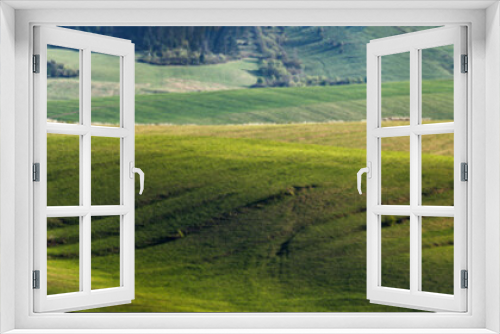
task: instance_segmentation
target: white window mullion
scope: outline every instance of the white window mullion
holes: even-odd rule
[[[408,205],[377,205],[373,207],[373,213],[379,215],[391,215],[410,216],[412,213],[422,217],[454,217],[454,213],[455,211],[454,207],[448,206],[415,206],[411,207]]]
[[[120,226],[120,240],[119,238],[120,246],[120,286],[125,286],[125,260],[126,256],[124,254],[125,244],[126,222],[123,215],[119,216]],[[126,167],[124,161],[126,155],[125,154],[126,147],[124,138],[120,138],[120,157],[121,155],[120,164],[120,205],[124,206],[124,191],[126,179],[124,174]],[[120,56],[120,129],[124,129],[124,117],[125,119],[124,110],[124,97],[126,94],[124,91],[124,82],[125,78],[124,63],[124,58]]]
[[[72,124],[56,123],[50,122],[46,125],[48,133],[60,134],[73,135],[85,135],[90,132],[92,136],[107,137],[118,138],[122,138],[130,135],[130,131],[122,128],[112,127],[96,126]]]
[[[446,123],[437,123],[431,124],[417,125],[412,128],[412,132],[419,135],[436,134],[442,134],[453,133],[454,131],[454,122],[450,122]]]
[[[114,127],[95,126],[91,126],[89,130],[91,132],[92,136],[109,137],[116,138],[122,138],[127,136],[130,135],[130,131],[126,129]]]
[[[80,266],[82,272],[83,288],[84,292],[90,294],[91,288],[91,217],[89,209],[83,217],[83,227],[81,236],[82,252]],[[83,86],[81,89],[82,108],[81,119],[82,124],[87,130],[90,126],[91,122],[91,52],[89,48],[83,49],[83,62],[81,70]],[[82,159],[81,163],[82,177],[80,181],[82,190],[82,201],[84,207],[90,209],[91,205],[91,135],[88,130],[82,137]]]
[[[62,133],[57,130],[63,130],[62,134],[67,134],[71,134],[73,129],[78,130],[79,139],[80,144],[79,149],[79,203],[80,207],[84,208],[84,167],[83,169],[85,159],[84,154],[84,135],[86,134],[85,127],[81,124],[83,124],[82,112],[87,103],[84,100],[84,94],[83,89],[85,80],[83,72],[79,77],[79,97],[80,107],[79,119],[78,129],[71,127],[67,130],[66,124],[48,123],[47,126],[47,131],[51,131],[53,133]],[[85,214],[79,217],[79,292],[88,291],[89,287],[84,282],[86,282],[85,257],[86,248],[83,237],[86,233],[85,225],[86,226]],[[84,67],[84,51],[80,49],[79,54],[80,64],[79,69]],[[63,129],[56,127],[62,125]],[[68,131],[70,132],[65,133],[64,130]],[[49,209],[47,213],[49,217]],[[50,125],[57,125],[53,127]]]
[[[46,126],[48,134],[49,133],[57,134],[76,135],[84,135],[88,132],[88,128],[82,125],[76,124],[72,124],[58,123],[48,122]],[[82,110],[83,108],[83,102],[80,103]],[[79,80],[82,81],[82,78]]]
[[[83,226],[81,230],[82,232],[80,236],[82,253],[80,256],[80,268],[81,272],[80,276],[82,280],[81,284],[83,288],[83,292],[90,294],[91,288],[91,224],[91,217],[89,213],[82,217]]]
[[[121,216],[121,225],[122,235],[121,242],[122,246],[121,259],[121,285],[127,289],[127,293],[133,300],[135,291],[135,270],[134,266],[135,260],[134,245],[135,241],[134,204],[135,184],[131,168],[135,167],[135,80],[135,66],[134,45],[131,43],[129,52],[122,57],[121,62],[121,103],[122,107],[121,120],[121,128],[131,134],[121,139],[122,155],[121,165],[122,189],[122,203],[129,212]]]
[[[417,215],[421,217],[454,217],[455,213],[455,211],[454,207],[450,206],[416,206],[412,208],[412,212]]]
[[[392,127],[385,127],[383,128],[381,127],[373,130],[373,134],[379,138],[394,137],[409,136],[411,132],[411,127],[409,126],[396,126]]]
[[[368,81],[367,90],[367,167],[371,161],[371,178],[367,178],[367,277],[367,295],[370,300],[373,292],[378,287],[380,280],[380,238],[379,234],[380,216],[374,212],[375,207],[380,206],[380,160],[378,156],[380,140],[374,133],[379,125],[379,117],[381,106],[380,99],[378,92],[380,85],[380,57],[372,53],[370,44],[367,49],[367,74],[371,81]]]
[[[414,48],[410,50],[410,127],[412,130],[410,134],[410,205],[412,212],[410,215],[410,290],[413,294],[419,290],[420,272],[420,217],[413,212],[413,208],[419,204],[420,192],[420,136],[414,133],[413,130],[419,123],[419,96],[420,90],[419,67],[419,51]]]
[[[409,205],[378,205],[373,208],[373,213],[377,214],[378,215],[394,215],[409,216],[411,213],[411,209]]]

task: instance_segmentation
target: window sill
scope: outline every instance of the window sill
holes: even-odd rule
[[[19,329],[6,332],[4,334],[231,334],[235,333],[248,334],[337,334],[377,334],[381,333],[386,334],[462,334],[479,334],[496,333],[486,329],[208,329],[204,330],[200,329],[156,329],[142,330],[136,329],[122,330],[118,329],[114,330],[101,330],[97,329],[93,330],[85,329],[57,329],[53,330],[47,329]]]

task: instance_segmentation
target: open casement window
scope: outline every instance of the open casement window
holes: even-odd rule
[[[134,170],[134,45],[129,41],[61,28],[40,26],[34,29],[33,83],[34,97],[34,249],[33,287],[35,312],[62,312],[128,303],[134,298]],[[94,65],[101,72],[104,68],[116,83],[107,88],[115,92],[112,99],[93,98],[94,92],[100,88],[92,86],[92,76],[101,74],[91,70]],[[66,95],[67,103],[57,109],[48,98],[48,85],[60,85],[50,89],[51,94]],[[104,283],[94,279],[92,273],[93,269],[107,273],[112,279]],[[112,178],[116,187],[112,189],[104,188],[102,178]],[[68,244],[67,249],[55,254],[50,248],[54,245]],[[110,254],[101,261],[101,267],[96,269],[95,254]],[[65,64],[59,58],[54,60],[51,53],[55,49],[65,56]],[[50,121],[53,114],[68,121]],[[95,151],[106,152],[104,156],[95,156]],[[71,149],[62,149],[68,145],[73,145]]]
[[[371,41],[367,47],[367,165],[367,276],[367,298],[373,303],[425,310],[463,312],[467,310],[466,272],[467,268],[467,130],[466,120],[467,104],[467,64],[466,27],[453,26],[433,29]],[[398,103],[386,104],[383,97],[396,87],[390,85],[391,70],[408,73],[407,92],[402,93]],[[428,80],[434,73],[425,57],[433,52],[441,52],[442,57],[449,57],[449,80]],[[428,157],[429,151],[442,149],[437,143],[450,142],[452,152],[441,160],[443,164],[434,165]],[[433,275],[447,275],[449,286],[437,290],[432,284]],[[442,225],[446,223],[453,242],[447,241],[443,247],[432,247],[443,240],[438,234],[443,232]],[[432,256],[450,258],[448,270],[433,266]],[[445,178],[449,178],[448,189],[443,192],[435,184]],[[443,98],[426,101],[429,92]],[[393,245],[406,242],[405,253]],[[436,115],[443,108],[449,110],[449,115]],[[440,225],[437,234],[432,233],[432,224]],[[434,109],[435,103],[445,103],[444,107]]]

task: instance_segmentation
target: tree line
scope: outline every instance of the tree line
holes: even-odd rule
[[[161,66],[170,65],[202,65],[217,64],[244,58],[258,58],[257,82],[251,87],[284,87],[299,86],[340,85],[366,82],[366,78],[362,77],[337,78],[329,78],[325,76],[311,76],[305,74],[304,67],[295,49],[287,52],[286,47],[288,40],[285,27],[262,26],[245,26],[241,27],[231,26],[147,27],[72,27],[74,29],[131,40],[135,45],[138,56],[137,61]],[[314,38],[325,40],[324,27],[319,27]]]
[[[239,57],[238,39],[244,39],[254,27],[196,26],[188,27],[74,27],[78,30],[132,40],[140,56],[138,61],[159,65],[198,65],[222,63],[231,59],[235,59]]]

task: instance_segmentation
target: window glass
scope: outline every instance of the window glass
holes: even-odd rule
[[[66,217],[64,218],[47,218],[47,295],[75,292],[80,291],[79,265],[80,233],[80,217]]]
[[[382,196],[381,205],[410,205],[410,157],[409,150],[410,138],[406,136],[404,137],[392,137],[380,139],[382,148],[381,161],[381,194]]]
[[[91,205],[120,205],[121,201],[120,193],[121,189],[120,158],[120,138],[91,137],[91,181]]]
[[[422,172],[422,205],[449,206],[454,206],[454,133],[449,134],[427,135],[421,136],[422,154],[421,170]]]
[[[93,216],[91,220],[91,238],[92,242],[91,247],[92,254],[91,263],[91,286],[92,290],[116,287],[120,287],[120,224],[120,216],[97,217]]]
[[[454,228],[454,219],[446,217],[421,217],[422,267],[422,291],[450,294],[454,292],[453,276],[454,264],[454,244],[453,240]]]
[[[381,255],[382,265],[381,286],[404,289],[410,289],[410,220],[408,216],[381,216],[381,247],[382,257]]]
[[[80,50],[53,46],[49,45],[47,49],[47,118],[49,122],[68,123],[80,123],[80,95],[79,91],[80,83]]]
[[[382,126],[391,126],[410,125],[410,52],[388,55],[381,57],[381,106]]]
[[[99,126],[120,126],[120,92],[121,88],[120,83],[120,57],[93,52],[91,54],[91,76],[92,80],[91,91],[92,96],[91,107],[91,124]]]
[[[80,163],[79,159],[80,153],[80,136],[72,135],[48,134],[47,139],[47,206],[76,206],[80,205]]]
[[[454,47],[452,45],[421,50],[422,65],[422,78],[421,82],[422,96],[421,116],[422,120],[422,124],[448,122],[452,122],[454,118],[454,84],[453,80],[454,70]],[[434,61],[438,58],[442,65],[439,69],[431,68],[426,64]]]

